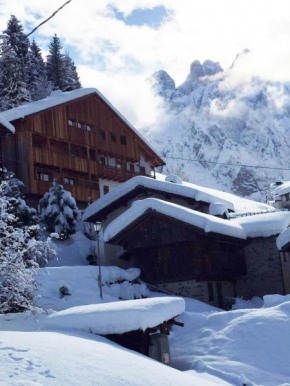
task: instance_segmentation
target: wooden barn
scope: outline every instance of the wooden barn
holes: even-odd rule
[[[101,257],[102,264],[117,265],[124,267],[137,267],[141,269],[141,279],[158,289],[175,294],[194,298],[222,308],[229,308],[233,298],[239,296],[248,299],[254,296],[263,296],[267,294],[282,294],[289,293],[290,289],[286,282],[290,272],[290,266],[283,263],[276,245],[276,237],[286,228],[290,221],[290,212],[277,210],[265,204],[254,202],[226,193],[181,181],[177,183],[170,179],[166,181],[155,180],[144,177],[134,177],[90,205],[84,213],[84,218],[91,222],[102,221],[103,227],[101,238],[104,242],[103,253]]]
[[[8,169],[13,171],[25,184],[27,198],[36,201],[47,191],[54,180],[64,185],[80,204],[86,204],[90,200],[94,201],[117,185],[137,175],[145,175],[149,177],[154,177],[155,167],[164,164],[163,160],[159,157],[149,144],[126,119],[122,116],[98,90],[89,88],[66,92],[56,91],[48,98],[27,104],[1,113],[0,122],[3,133],[8,131],[11,135],[1,136],[1,146],[2,162]],[[12,134],[14,128],[16,134]]]

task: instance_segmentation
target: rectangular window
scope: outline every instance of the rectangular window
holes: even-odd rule
[[[122,163],[120,161],[116,161],[116,165],[117,169],[122,169]]]
[[[126,145],[127,143],[126,136],[122,135],[120,138],[120,141],[122,145]]]
[[[106,160],[105,156],[99,156],[99,162],[100,164],[105,166],[106,164]]]
[[[112,142],[116,142],[116,135],[112,132],[111,131],[110,137]]]
[[[90,125],[86,125],[86,130],[90,132],[92,131],[92,126]]]
[[[103,187],[103,191],[104,195],[108,193],[109,193],[109,186],[105,185]]]
[[[38,171],[37,174],[37,179],[43,181],[49,182],[50,180],[49,174]]]
[[[68,120],[68,125],[71,126],[75,126],[75,122],[73,120],[69,119]]]
[[[145,167],[141,166],[140,167],[140,173],[141,175],[145,175],[146,174]]]
[[[67,177],[64,177],[64,184],[72,186],[75,186],[76,184],[76,183],[75,179]]]
[[[89,159],[93,161],[96,161],[96,153],[94,149],[89,149]]]
[[[100,138],[104,140],[106,139],[106,134],[104,130],[103,129],[99,129],[98,133]]]
[[[78,122],[77,124],[77,128],[82,129],[82,127],[83,127],[81,123]]]

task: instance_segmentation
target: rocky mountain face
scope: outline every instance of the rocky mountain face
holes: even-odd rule
[[[244,196],[265,201],[270,183],[277,181],[290,179],[290,171],[280,169],[283,168],[290,169],[290,85],[286,83],[271,82],[257,77],[249,77],[245,81],[238,70],[248,54],[252,54],[246,50],[237,56],[231,67],[224,71],[219,63],[207,60],[202,63],[195,61],[190,65],[190,72],[184,83],[177,88],[174,81],[167,72],[162,70],[154,73],[150,80],[153,90],[162,99],[163,109],[156,128],[149,133],[150,138],[167,162],[164,172],[176,173],[195,183],[228,191]]]

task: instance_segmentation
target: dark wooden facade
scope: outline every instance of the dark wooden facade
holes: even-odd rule
[[[127,252],[124,257],[131,260],[133,266],[141,268],[141,278],[146,282],[153,284],[191,280],[206,281],[210,280],[225,281],[234,281],[246,274],[246,267],[243,248],[246,242],[221,235],[205,233],[200,229],[150,210],[118,235],[110,243],[121,245]]]
[[[120,182],[124,181],[138,174],[145,175],[145,168],[140,167],[139,172],[134,170],[134,164],[140,161],[141,155],[153,168],[164,163],[162,160],[99,95],[93,93],[25,117],[12,122],[16,130],[16,134],[2,139],[2,155],[4,164],[8,169],[13,170],[26,186],[28,196],[41,197],[49,188],[54,179],[65,186],[78,201],[85,203],[90,196],[93,201],[99,197],[99,178]],[[106,161],[109,157],[114,158],[117,163],[115,167],[109,166]]]

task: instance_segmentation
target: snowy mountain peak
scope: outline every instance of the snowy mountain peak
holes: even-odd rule
[[[191,64],[190,69],[190,74],[192,78],[197,79],[198,79],[205,76],[211,76],[223,71],[222,67],[220,66],[219,62],[214,62],[210,60],[205,60],[201,65],[200,61],[196,60]]]
[[[167,72],[163,70],[158,70],[160,71],[156,71],[149,79],[149,83],[150,81],[153,91],[154,89],[155,94],[165,98],[170,98],[170,97],[175,90],[176,89],[175,85],[175,81],[172,78]]]
[[[175,89],[173,79],[165,72],[158,72],[159,87],[161,87],[163,94],[159,91],[159,95],[164,97],[165,111],[160,114],[157,131],[151,130],[151,140],[155,142],[167,164],[163,171],[167,174],[179,174],[185,180],[193,180],[197,184],[215,188],[266,201],[268,188],[274,180],[290,180],[290,173],[282,168],[289,168],[290,140],[290,83],[272,82],[256,76],[247,78],[247,83],[241,83],[244,77],[239,77],[240,66],[230,67],[224,75],[217,78],[206,78],[224,71],[219,63],[207,60],[202,63],[197,60],[190,65],[190,72],[183,84]],[[240,59],[246,60],[251,51],[245,49],[235,58],[234,65]]]

